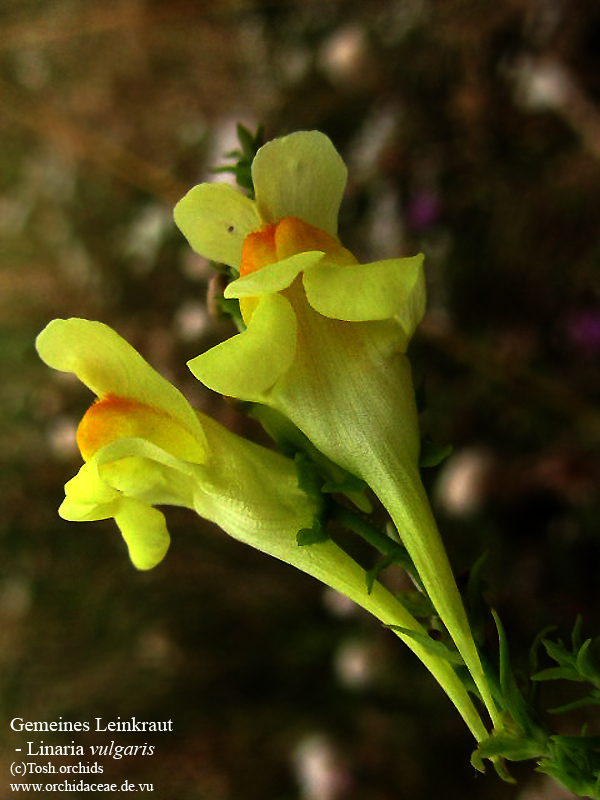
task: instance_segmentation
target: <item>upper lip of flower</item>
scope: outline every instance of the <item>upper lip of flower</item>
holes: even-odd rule
[[[318,132],[301,131],[267,143],[258,152],[252,164],[252,175],[257,198],[254,202],[226,184],[202,184],[193,188],[174,208],[175,221],[195,250],[211,260],[239,269],[242,245],[247,235],[260,229],[264,223],[274,223],[285,217],[297,217],[333,236],[337,236],[337,222],[339,209],[347,181],[347,169],[328,137]]]
[[[174,212],[175,220],[195,251],[212,260],[221,262],[239,271],[244,243],[248,236],[287,217],[295,217],[333,237],[337,237],[337,218],[347,179],[346,167],[330,140],[322,132],[296,132],[268,143],[259,150],[251,167],[257,201],[250,200],[227,184],[202,184],[193,188],[177,205]],[[400,347],[405,348],[424,312],[425,294],[421,255],[366,264],[331,263],[320,248],[297,253],[233,281],[226,289],[225,296],[241,298],[276,293],[288,287],[301,272],[309,306],[324,316],[353,322],[396,318],[404,332]]]
[[[194,463],[204,463],[207,457],[206,439],[200,422],[195,412],[180,392],[149,365],[136,350],[111,329],[102,323],[79,319],[59,320],[52,321],[38,337],[36,344],[41,358],[50,366],[58,370],[73,373],[98,396],[99,402],[93,405],[88,413],[92,419],[99,410],[113,413],[114,418],[121,416],[131,418],[132,424],[125,427],[119,436],[120,425],[112,426],[116,429],[107,433],[89,431],[90,450],[83,454],[87,459],[103,442],[118,438],[137,437],[136,427],[140,429],[139,437],[152,440],[152,426],[168,426],[171,432],[171,441],[161,433],[160,439],[163,446],[169,441],[168,450],[175,456]],[[136,413],[142,422],[136,426]],[[90,429],[95,424],[88,419]]]
[[[209,448],[201,422],[180,392],[161,376],[117,333],[102,323],[80,319],[58,320],[51,322],[38,336],[36,344],[40,357],[50,366],[58,370],[73,373],[100,398],[92,407],[79,440],[86,463],[65,486],[66,496],[58,512],[65,518],[78,521],[114,518],[127,544],[133,564],[140,569],[149,569],[161,561],[169,547],[169,537],[163,514],[152,506],[159,503],[193,504],[193,488],[188,479],[208,460]]]

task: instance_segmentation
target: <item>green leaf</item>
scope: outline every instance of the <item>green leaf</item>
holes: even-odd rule
[[[491,611],[497,628],[499,643],[499,656],[500,688],[502,692],[504,704],[513,719],[525,736],[536,739],[542,732],[533,717],[532,711],[524,699],[516,683],[511,666],[507,639],[498,614],[492,609]]]
[[[551,737],[554,744],[566,746],[572,749],[581,750],[596,750],[600,748],[600,735],[593,736],[589,736],[585,735],[555,735]]]
[[[585,679],[597,685],[600,683],[600,673],[597,660],[591,650],[592,646],[596,645],[598,640],[589,639],[584,642],[576,656],[575,662],[575,666],[580,675]]]
[[[261,124],[253,135],[245,126],[240,123],[238,123],[236,128],[238,140],[240,143],[242,149],[242,153],[245,158],[251,161],[253,160],[258,150],[264,142],[264,132]]]
[[[533,680],[540,681],[563,679],[578,682],[586,681],[600,687],[600,671],[596,654],[593,650],[598,641],[590,638],[582,642],[581,631],[581,619],[579,615],[573,629],[571,640],[573,651],[569,652],[561,640],[556,642],[546,639],[541,639],[547,653],[558,665],[533,674]]]
[[[395,595],[402,604],[415,618],[420,619],[430,618],[435,615],[435,610],[431,602],[427,596],[420,591],[416,590],[406,590]]]
[[[242,317],[238,300],[233,298],[226,298],[220,295],[215,298],[215,302],[219,311],[223,316],[228,317],[233,321],[239,331],[242,332],[246,327]]]
[[[251,173],[251,169],[249,164],[239,163],[235,166],[234,173],[237,185],[246,190],[249,194],[253,194],[254,190]]]
[[[387,558],[391,558],[393,563],[401,565],[412,578],[419,588],[422,588],[422,584],[408,553],[404,546],[371,524],[369,520],[340,504],[332,503],[329,509],[330,518],[340,523],[353,532],[360,536]]]
[[[464,665],[463,659],[457,651],[449,649],[447,645],[440,641],[435,640],[426,634],[391,624],[387,624],[386,627],[413,639],[417,642],[432,655],[439,657],[455,665]]]
[[[433,442],[428,436],[422,438],[421,443],[421,449],[419,457],[419,467],[424,468],[429,468],[437,466],[443,462],[453,451],[453,446],[449,444],[445,445],[439,445]]]
[[[546,635],[555,629],[556,626],[548,626],[538,633],[531,646],[529,653],[529,672],[531,675],[536,674],[539,670],[539,653],[540,647],[545,639]]]
[[[474,564],[469,573],[469,577],[467,587],[468,609],[468,614],[475,641],[479,646],[483,644],[485,640],[485,621],[488,614],[488,607],[483,597],[483,593],[481,587],[482,580],[481,575],[483,567],[487,559],[487,553],[484,553]]]
[[[341,481],[338,482],[326,481],[322,487],[322,491],[328,493],[362,492],[368,489],[368,486],[365,481],[349,473],[346,473]]]
[[[375,582],[378,578],[380,574],[395,563],[396,563],[396,559],[392,556],[388,556],[377,563],[374,567],[367,571],[366,576],[367,590],[370,595],[371,593]]]
[[[233,163],[211,169],[212,173],[227,173],[235,175],[236,183],[246,191],[252,200],[254,196],[254,189],[251,166],[257,152],[264,143],[264,135],[262,126],[259,126],[255,134],[251,133],[246,127],[238,123],[237,128],[237,135],[241,149],[234,149],[225,153],[225,157],[233,160]]]
[[[572,642],[572,646],[573,652],[578,651],[581,647],[581,634],[583,623],[583,619],[581,614],[578,614],[574,625],[571,638]]]
[[[298,478],[298,484],[299,488],[314,498],[318,499],[320,505],[322,506],[321,485],[321,477],[314,463],[302,453],[299,452],[294,455],[294,462]]]
[[[599,737],[553,736],[551,740],[548,752],[539,762],[537,771],[550,775],[558,782],[575,794],[581,796],[595,798],[600,798],[600,756],[596,751],[600,744]]]
[[[564,680],[576,681],[580,682],[584,680],[575,669],[569,666],[560,666],[545,669],[531,676],[531,679],[535,681]]]
[[[600,705],[600,693],[593,691],[587,696],[555,708],[548,709],[548,713],[555,714],[566,713],[576,709],[592,705]]]
[[[494,735],[480,743],[478,750],[481,757],[491,759],[497,758],[499,756],[511,761],[522,761],[540,757],[544,753],[544,749],[540,742],[525,737],[513,736],[509,734],[501,734],[499,735]]]
[[[560,665],[572,665],[574,660],[573,656],[565,647],[561,641],[555,642],[551,640],[543,640],[542,642],[549,656]]]
[[[315,519],[315,523],[312,528],[306,528],[299,530],[296,537],[297,545],[303,547],[329,540],[329,536],[325,528],[321,525],[319,521]]]

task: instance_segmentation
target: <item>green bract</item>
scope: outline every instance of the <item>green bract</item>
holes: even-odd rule
[[[242,275],[227,287],[226,297],[238,297],[248,329],[188,362],[196,378],[219,393],[271,406],[289,418],[328,458],[368,483],[387,508],[435,606],[470,671],[495,724],[500,722],[481,666],[456,585],[419,476],[418,461],[420,438],[410,367],[405,352],[425,309],[425,291],[421,255],[360,265],[336,240],[338,212],[346,182],[346,168],[329,139],[319,132],[299,132],[267,144],[258,151],[252,166],[256,203],[219,184],[203,184],[191,190],[175,208],[175,220],[193,248],[203,256],[226,263]]]

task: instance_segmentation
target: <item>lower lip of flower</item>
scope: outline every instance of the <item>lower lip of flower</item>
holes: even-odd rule
[[[357,264],[356,259],[347,249],[343,247],[337,238],[297,217],[287,216],[274,223],[265,224],[258,230],[247,235],[243,243],[240,265],[240,277],[253,273],[267,266],[302,252],[313,251],[323,251],[328,262],[342,265]],[[240,298],[240,305],[244,321],[248,321],[259,299],[252,297]]]

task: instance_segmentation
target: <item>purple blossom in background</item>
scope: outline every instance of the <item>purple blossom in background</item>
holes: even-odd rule
[[[567,335],[573,344],[590,353],[600,352],[600,310],[589,308],[574,312],[567,317],[566,324]]]
[[[408,224],[412,229],[417,230],[426,229],[436,222],[440,213],[440,202],[437,193],[430,189],[424,188],[417,191],[411,196],[408,202],[406,210],[406,219]]]

